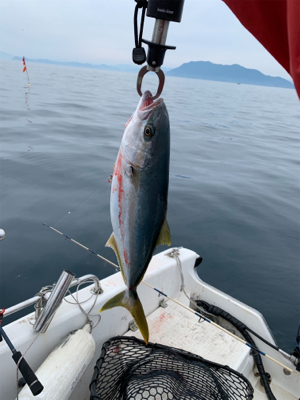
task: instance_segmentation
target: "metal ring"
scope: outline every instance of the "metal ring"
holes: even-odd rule
[[[150,98],[153,100],[157,99],[161,94],[163,89],[165,80],[165,76],[162,70],[160,68],[158,72],[154,71],[158,77],[159,81],[158,89],[156,95]],[[143,66],[139,72],[137,79],[137,91],[140,96],[144,95],[143,94],[141,90],[142,82],[144,75],[150,71],[147,68],[147,66]]]

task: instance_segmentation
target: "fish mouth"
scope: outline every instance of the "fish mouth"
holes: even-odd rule
[[[152,95],[150,91],[145,91],[140,101],[138,108],[138,114],[141,120],[144,120],[148,118],[150,113],[159,105],[163,103],[165,101],[161,98],[160,98],[154,101],[152,98]]]
[[[133,119],[133,129],[127,124],[129,127],[123,138],[122,154],[127,163],[137,168],[142,169],[147,166],[152,155],[151,144],[145,145],[145,142],[143,138],[143,132],[145,124],[145,121],[151,118],[152,124],[157,124],[157,122],[160,118],[162,114],[162,107],[165,101],[161,98],[155,101],[152,99],[152,95],[150,91],[145,91],[140,100],[136,110],[129,122]]]

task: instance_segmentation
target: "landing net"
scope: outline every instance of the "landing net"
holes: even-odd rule
[[[90,400],[177,400],[181,399],[192,400],[249,400],[253,398],[253,389],[249,381],[242,375],[228,367],[211,362],[191,353],[162,345],[150,343],[146,345],[142,340],[132,337],[117,336],[109,340],[103,345],[101,355],[96,364],[90,387],[91,394]]]

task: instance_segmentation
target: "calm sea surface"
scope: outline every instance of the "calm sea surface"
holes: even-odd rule
[[[294,347],[299,320],[299,254],[300,142],[299,103],[294,90],[167,77],[163,96],[169,112],[171,127],[171,158],[168,221],[171,229],[173,246],[183,246],[198,252],[204,259],[198,270],[200,278],[259,310],[265,317],[280,347],[290,352]],[[116,261],[113,250],[103,247],[111,233],[109,206],[110,186],[107,178],[112,172],[125,124],[136,107],[139,98],[135,90],[136,74],[33,64],[28,65],[32,87],[27,88],[27,79],[20,61],[1,61],[1,136],[0,140],[1,186],[0,228],[6,229],[7,238],[0,243],[1,261],[0,307],[7,308],[36,294],[42,286],[55,282],[63,269],[69,269],[79,276],[90,273],[102,278],[115,272],[114,268],[42,225],[44,221],[111,260]],[[145,88],[155,91],[157,78],[146,76]]]

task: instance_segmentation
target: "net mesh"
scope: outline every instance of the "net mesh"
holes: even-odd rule
[[[173,400],[177,399],[198,400],[249,400],[253,398],[253,389],[249,381],[242,375],[228,367],[208,361],[196,355],[180,350],[158,344],[148,343],[148,346],[142,341],[134,337],[125,337],[121,336],[112,338],[103,345],[101,355],[96,364],[90,387],[91,394],[90,400]]]

